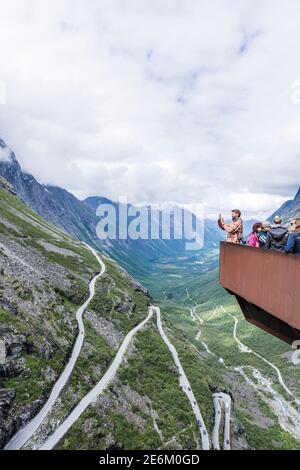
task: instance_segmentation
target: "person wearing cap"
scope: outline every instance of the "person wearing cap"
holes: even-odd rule
[[[285,249],[285,251],[288,255],[288,253],[293,253],[299,255],[300,255],[300,218],[297,218],[292,221],[291,222],[290,227],[291,225],[291,231],[289,235]]]
[[[276,216],[274,219],[274,224],[268,232],[266,242],[264,248],[269,249],[280,252],[284,252],[287,242],[289,234],[288,229],[282,225],[282,221],[280,216]]]
[[[265,221],[262,225],[262,229],[259,233],[259,244],[260,248],[264,248],[266,244],[268,232],[270,231],[272,226],[270,222],[269,221]]]
[[[232,223],[226,224],[224,221],[224,219],[221,214],[219,215],[218,224],[221,229],[227,232],[227,242],[231,243],[240,244],[242,240],[243,236],[243,221],[241,217],[241,211],[238,209],[233,209],[232,212]]]

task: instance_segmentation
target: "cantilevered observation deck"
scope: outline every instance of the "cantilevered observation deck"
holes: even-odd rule
[[[247,321],[290,344],[300,339],[300,256],[259,249],[225,242],[221,242],[220,257],[220,283],[228,291],[235,296]]]

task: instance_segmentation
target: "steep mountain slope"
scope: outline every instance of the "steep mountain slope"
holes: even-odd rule
[[[1,178],[0,185],[0,448],[4,446],[14,434],[34,417],[46,401],[53,386],[68,360],[78,331],[75,313],[87,298],[89,280],[100,269],[96,259],[85,246],[46,222],[23,204],[6,181]],[[198,427],[189,402],[179,386],[178,374],[169,351],[159,333],[154,318],[131,344],[120,372],[109,388],[97,401],[97,407],[92,406],[71,429],[67,437],[61,444],[61,448],[127,448],[154,449],[158,447],[196,449],[200,444]],[[110,365],[127,333],[147,316],[150,299],[147,291],[112,260],[102,255],[107,270],[96,286],[96,294],[84,315],[85,335],[83,346],[70,380],[54,407],[31,440],[26,444],[26,448],[38,448],[102,377]],[[206,418],[210,422],[213,416],[209,382],[220,383],[219,378],[203,364],[202,373],[202,385],[196,393]],[[188,363],[201,365],[201,357],[187,344]],[[174,334],[170,325],[168,329],[171,339]],[[185,338],[177,339],[183,347]]]
[[[171,240],[160,240],[161,245],[164,247],[164,251],[160,249],[157,240],[153,240],[153,246],[165,255],[169,252],[173,254],[175,253],[179,254],[185,251],[185,244],[188,239],[184,237],[181,240],[181,235],[184,234],[184,220],[179,227],[176,227],[172,218],[171,219],[170,223],[171,231]],[[208,219],[202,222],[198,220],[199,227],[203,227],[204,241],[204,249],[213,249],[219,244],[221,237],[220,232],[216,227],[216,223]],[[162,219],[162,214],[167,215],[167,211],[173,209],[175,210],[180,208],[174,204],[160,209],[161,213],[160,215],[158,210],[152,210],[151,218],[154,227],[154,231],[157,226],[160,234],[162,233],[163,227],[167,228]],[[96,196],[87,198],[83,202],[95,212],[101,204],[110,204],[115,207],[118,221],[119,204],[105,198]],[[137,211],[140,209],[132,204],[127,204],[127,213],[131,210]],[[133,217],[128,216],[128,224],[129,225]],[[159,218],[159,223],[153,222],[156,217]],[[140,244],[144,243],[144,249],[145,247],[145,240],[139,240]],[[141,206],[145,209],[149,209],[150,214],[150,206]],[[149,226],[149,240],[151,237],[151,231]],[[190,212],[191,218],[194,217]]]
[[[95,241],[95,228],[97,221],[94,211],[90,210],[80,201],[74,196],[62,188],[40,184],[33,176],[23,172],[13,152],[7,146],[4,141],[0,139],[0,148],[6,152],[6,158],[0,159],[0,175],[9,181],[17,193],[28,206],[49,222],[57,226],[76,238],[90,242]]]
[[[149,210],[148,214],[149,220],[154,221],[152,226],[148,228],[149,234],[148,239],[141,239],[133,240],[129,238],[125,240],[118,240],[117,243],[111,243],[108,250],[109,254],[128,270],[131,273],[152,290],[154,295],[157,296],[157,288],[166,284],[159,281],[160,277],[165,280],[165,267],[173,265],[175,263],[178,268],[182,266],[184,273],[189,274],[190,269],[194,270],[195,266],[194,262],[198,263],[197,273],[203,270],[205,265],[210,266],[212,256],[214,259],[214,266],[217,262],[219,241],[222,239],[223,234],[217,227],[215,223],[209,220],[205,220],[203,229],[204,241],[204,245],[203,249],[193,250],[186,250],[188,240],[181,236],[184,232],[184,223],[176,228],[173,217],[170,221],[171,239],[164,239],[161,235],[159,240],[151,239],[150,233],[153,228],[162,235],[164,228],[170,228],[166,222],[172,209],[177,210],[179,206],[171,206],[162,210],[152,211]],[[83,201],[96,212],[100,204],[111,204],[115,209],[117,224],[119,219],[119,204],[100,197],[91,197]],[[126,210],[129,214],[130,210],[139,211],[138,207],[128,204]],[[134,217],[128,216],[128,228]],[[169,275],[172,276],[171,270]],[[191,218],[194,217],[191,213]],[[192,263],[194,267],[191,268]]]
[[[4,445],[12,435],[35,415],[44,402],[70,354],[77,332],[76,311],[87,297],[89,280],[100,269],[93,255],[81,244],[45,222],[21,202],[5,180],[1,179],[0,184],[0,401],[0,448]],[[105,257],[107,272],[97,287],[95,300],[86,313],[85,323],[87,335],[82,352],[72,378],[75,388],[73,399],[68,400],[65,411],[73,404],[77,394],[84,393],[101,377],[125,334],[146,316],[149,300],[148,292],[113,262]]]
[[[72,236],[106,252],[133,275],[144,281],[146,278],[145,274],[151,272],[151,263],[160,258],[173,258],[184,256],[194,257],[195,253],[204,258],[207,253],[218,245],[222,235],[210,221],[206,221],[204,229],[205,235],[205,249],[197,252],[189,252],[185,251],[185,240],[166,240],[162,239],[154,240],[150,238],[146,240],[119,239],[113,240],[101,240],[97,237],[96,228],[99,220],[95,213],[99,203],[110,203],[118,210],[118,204],[103,198],[88,198],[85,202],[80,201],[74,196],[64,189],[48,185],[41,184],[32,176],[23,172],[14,154],[0,138],[0,147],[2,155],[0,159],[0,176],[4,177],[10,182],[17,193],[27,205],[49,222],[54,224]]]
[[[273,220],[276,215],[278,215],[283,219],[284,223],[288,222],[292,219],[296,217],[300,217],[300,187],[297,193],[293,199],[286,202],[276,211],[270,216],[269,220]]]

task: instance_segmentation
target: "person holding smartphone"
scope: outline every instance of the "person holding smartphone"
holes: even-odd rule
[[[241,211],[238,209],[233,209],[232,212],[232,223],[226,224],[223,217],[222,218],[222,214],[219,214],[218,224],[221,229],[227,232],[227,242],[238,244],[240,244],[243,238],[243,221],[241,215]]]

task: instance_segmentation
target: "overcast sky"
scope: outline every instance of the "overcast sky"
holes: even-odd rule
[[[0,104],[0,135],[15,152],[22,166],[43,182],[63,186],[82,198],[89,195],[102,195],[114,199],[126,195],[132,202],[204,202],[212,211],[225,210],[237,205],[249,215],[260,215],[263,208],[267,215],[296,192],[300,184],[300,90],[300,59],[300,2],[296,0],[218,0],[0,0],[1,23],[0,32],[0,93],[6,85],[6,104]]]

